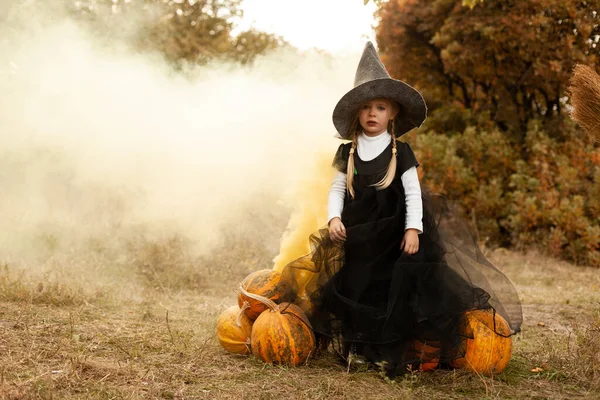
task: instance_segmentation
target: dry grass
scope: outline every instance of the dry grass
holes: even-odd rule
[[[49,304],[59,306],[69,306],[82,304],[85,300],[85,297],[81,291],[76,288],[70,287],[59,282],[45,282],[42,280],[32,281],[25,276],[25,271],[10,268],[8,264],[4,264],[0,269],[0,299],[4,302],[8,301],[13,302],[21,302],[33,304]]]
[[[109,288],[100,296],[51,281],[43,282],[41,291],[24,273],[13,273],[9,264],[0,278],[1,305],[0,312],[0,393],[4,399],[198,399],[206,398],[241,399],[277,399],[287,397],[314,399],[408,399],[418,397],[451,399],[600,398],[600,317],[598,313],[600,271],[577,267],[531,254],[527,256],[498,250],[488,256],[516,282],[524,302],[525,321],[522,334],[516,337],[513,358],[504,374],[491,378],[484,378],[462,371],[439,370],[429,373],[415,372],[390,383],[375,369],[357,369],[350,373],[331,355],[309,360],[306,366],[295,368],[266,365],[255,359],[226,354],[216,343],[214,329],[219,313],[235,301],[233,287],[251,270],[267,266],[275,250],[265,249],[230,232],[229,238],[237,244],[225,241],[214,257],[192,257],[184,241],[172,238],[162,242],[140,242],[134,247],[138,253],[131,277],[140,278],[139,293],[112,297]],[[156,274],[144,276],[143,265],[153,264]],[[200,275],[185,276],[195,268]],[[538,366],[542,372],[531,372]]]

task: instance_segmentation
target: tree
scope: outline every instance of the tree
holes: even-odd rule
[[[170,61],[177,65],[184,63],[194,63],[203,64],[211,60],[220,59],[234,60],[244,63],[251,62],[255,56],[283,44],[282,38],[254,30],[233,34],[236,19],[243,15],[239,7],[240,0],[85,0],[71,3],[72,14],[82,20],[96,25],[96,29],[116,35],[125,35],[137,50],[148,51],[159,51]],[[133,32],[126,30],[128,26],[133,26]]]
[[[470,8],[464,6],[461,0],[397,0],[383,3],[378,12],[377,39],[383,60],[393,76],[408,81],[422,89],[433,105],[438,101],[454,100],[467,109],[489,112],[496,123],[503,129],[513,129],[519,141],[523,140],[528,121],[537,117],[548,118],[563,114],[567,98],[565,93],[572,68],[577,62],[598,67],[600,43],[600,0],[487,0]]]
[[[462,3],[465,6],[472,8],[479,3],[485,1],[483,0],[463,0]],[[373,0],[376,5],[380,5],[381,4],[381,0]],[[370,1],[371,0],[364,0],[364,5],[367,5]]]

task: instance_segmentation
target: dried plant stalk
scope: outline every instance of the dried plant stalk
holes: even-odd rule
[[[574,70],[573,76],[571,77],[569,90],[573,107],[571,114],[571,118],[581,126],[587,134],[591,136],[595,141],[600,142],[600,76],[591,67],[584,65],[577,65]]]

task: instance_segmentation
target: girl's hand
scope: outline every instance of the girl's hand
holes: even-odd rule
[[[418,230],[410,228],[405,231],[405,234],[400,246],[400,249],[409,254],[414,254],[418,251],[419,247],[419,243]]]
[[[344,241],[346,238],[346,230],[344,225],[339,217],[334,217],[329,223],[329,232],[331,240],[337,243]]]

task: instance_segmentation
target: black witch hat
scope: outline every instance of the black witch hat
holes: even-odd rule
[[[391,78],[380,59],[372,43],[368,42],[365,47],[355,75],[354,88],[344,95],[335,107],[333,114],[333,122],[341,138],[349,139],[351,124],[361,104],[371,99],[378,98],[385,98],[393,100],[400,106],[400,110],[395,118],[394,135],[399,137],[414,128],[420,126],[426,118],[427,108],[422,95],[415,89],[404,82]]]

